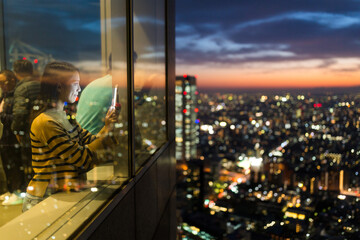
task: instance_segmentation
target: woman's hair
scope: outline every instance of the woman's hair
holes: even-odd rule
[[[73,65],[69,63],[65,62],[51,62],[45,66],[44,72],[41,79],[41,95],[45,103],[56,103],[59,99],[59,88],[62,84],[66,84],[69,79],[70,75],[68,75],[76,72],[79,73],[79,69]]]
[[[55,108],[60,95],[59,88],[62,84],[66,84],[70,77],[74,73],[79,73],[79,69],[73,65],[69,63],[65,62],[51,62],[46,65],[42,76],[40,85],[41,89],[40,94],[40,98],[34,101],[36,107],[33,108],[30,113],[30,123],[38,116],[43,112],[50,108]]]

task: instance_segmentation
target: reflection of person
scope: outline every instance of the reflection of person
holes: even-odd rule
[[[13,112],[13,116],[12,129],[21,143],[27,140],[23,140],[26,138],[29,132],[30,128],[30,115],[32,108],[34,104],[34,101],[38,99],[40,92],[40,85],[39,81],[35,80],[33,76],[33,67],[30,61],[26,60],[16,60],[13,65],[13,69],[16,76],[19,81],[16,86],[14,95],[15,99]]]
[[[11,124],[11,128],[16,136],[20,144],[21,150],[21,159],[24,171],[23,173],[24,183],[22,187],[24,191],[28,182],[31,178],[32,173],[31,170],[31,147],[29,135],[30,127],[30,116],[36,100],[39,98],[40,92],[40,82],[35,79],[33,75],[33,67],[31,62],[27,60],[18,60],[13,63],[13,68],[15,75],[19,81],[18,82],[15,88],[14,96],[13,119]]]
[[[86,130],[82,129],[78,123],[70,123],[63,110],[65,102],[70,103],[74,103],[80,90],[79,81],[79,71],[73,65],[63,62],[54,62],[46,65],[41,81],[41,92],[44,99],[44,107],[41,113],[32,122],[30,135],[32,146],[32,165],[35,173],[27,188],[27,191],[23,206],[23,211],[25,211],[41,201],[50,194],[55,192],[77,190],[81,187],[81,178],[86,171],[90,170],[93,164],[97,162],[97,151],[113,144],[113,140],[108,134],[112,129],[112,123],[116,121],[117,117],[114,110],[109,110],[105,118],[105,125],[96,137]]]
[[[81,95],[78,103],[77,110],[76,119],[80,125],[89,131],[93,134],[97,134],[97,133],[104,125],[104,117],[111,104],[113,96],[112,69],[112,57],[110,54],[109,61],[109,67],[107,71],[107,75],[100,78],[96,79],[86,86]],[[137,125],[135,125],[135,143],[137,149],[141,144],[141,136]],[[135,51],[133,54],[134,63],[136,63],[137,58],[137,54]]]
[[[22,204],[22,199],[14,192],[20,190],[22,183],[23,185],[24,178],[23,178],[20,170],[21,164],[20,157],[21,159],[20,149],[15,136],[11,130],[12,116],[14,97],[14,90],[16,83],[16,78],[13,72],[9,70],[4,70],[0,72],[0,87],[2,91],[2,96],[0,100],[0,120],[3,125],[3,129],[2,136],[0,140],[0,151],[2,163],[6,178],[6,185],[1,187],[6,187],[8,192],[3,195],[3,199],[2,205],[7,205]]]
[[[97,134],[104,125],[104,117],[112,102],[113,95],[112,72],[112,56],[110,53],[109,60],[109,64],[106,75],[93,81],[87,85],[81,94],[78,104],[77,109],[76,119],[82,127],[83,127],[93,134]]]
[[[104,117],[107,111],[111,105],[112,97],[112,76],[109,74],[105,75],[105,76],[95,80],[88,84],[82,93],[78,103],[76,118],[80,125],[86,129],[93,134],[97,134],[101,129],[104,125]]]

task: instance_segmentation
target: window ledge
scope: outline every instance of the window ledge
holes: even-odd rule
[[[84,190],[80,192],[58,193],[52,195],[24,213],[7,223],[0,228],[0,237],[6,239],[67,239],[85,222],[91,218],[94,214],[98,213],[99,209],[110,199],[116,190],[118,190],[128,178],[114,178],[110,182],[107,174],[100,173],[99,168],[103,169],[110,166],[101,166],[94,169],[87,174],[90,181],[95,175],[97,180],[105,180],[110,183]]]

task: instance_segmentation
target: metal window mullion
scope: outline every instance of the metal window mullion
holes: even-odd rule
[[[166,131],[167,139],[165,140],[169,141],[171,136],[170,135],[169,123],[170,119],[170,113],[169,94],[169,81],[168,74],[169,76],[168,61],[169,58],[168,53],[168,27],[167,0],[163,0],[164,2],[164,8],[165,14],[164,12],[164,17],[165,25],[164,23],[165,31],[164,30],[165,38],[164,40],[165,44],[165,89],[166,87],[165,91],[166,97],[165,96],[166,102]]]
[[[133,13],[133,0],[127,0],[126,2],[127,14],[126,19],[127,17],[127,76],[128,82],[127,80],[128,94],[128,123],[129,121],[128,128],[128,142],[129,150],[128,154],[129,164],[129,175],[132,179],[135,175],[135,120],[134,97],[134,63],[133,58],[134,44],[134,40],[133,33],[134,35],[133,18],[134,14]]]
[[[174,68],[173,64],[174,64],[173,60],[175,48],[173,41],[174,34],[173,30],[174,24],[173,20],[175,12],[174,11],[174,0],[164,0],[165,7],[164,8],[165,12],[164,16],[165,24],[165,63],[166,85],[166,100],[167,132],[167,141],[174,141],[175,137],[175,93],[175,75]]]

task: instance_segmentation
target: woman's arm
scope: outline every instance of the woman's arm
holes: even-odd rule
[[[91,142],[87,144],[82,144],[81,140],[85,135],[80,131],[83,129],[78,129],[79,135],[72,138],[60,124],[55,121],[48,118],[49,119],[37,119],[33,122],[31,130],[31,136],[35,145],[32,149],[33,160],[38,161],[45,161],[54,158],[61,158],[64,162],[69,163],[81,169],[90,169],[93,164],[97,162],[96,151],[103,148],[107,143],[107,139],[104,137],[95,138],[94,136],[90,135]]]

